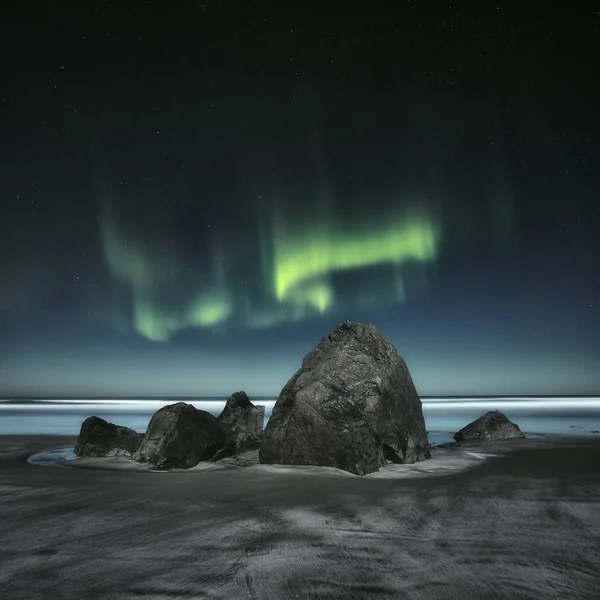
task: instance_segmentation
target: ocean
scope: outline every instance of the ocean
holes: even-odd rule
[[[600,436],[600,397],[481,397],[457,398],[422,398],[423,410],[430,443],[438,444],[451,440],[454,433],[489,410],[499,410],[518,425],[527,437],[564,436]],[[224,406],[226,398],[164,398],[49,399],[45,398],[0,400],[0,435],[77,435],[84,419],[93,414],[114,423],[144,432],[153,413],[161,407],[179,401],[186,401],[217,416]],[[270,416],[275,402],[275,397],[251,397],[252,403],[265,405],[265,425]]]

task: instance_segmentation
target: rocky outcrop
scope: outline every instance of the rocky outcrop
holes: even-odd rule
[[[255,406],[249,399],[247,395],[244,391],[239,391],[231,395],[227,401],[224,409],[217,419],[225,424],[231,431],[234,438],[236,452],[240,453],[258,448],[262,440],[264,416],[265,410],[265,406]]]
[[[127,456],[132,456],[138,448],[142,439],[142,435],[131,429],[110,423],[99,417],[92,416],[83,421],[74,451],[77,456],[84,457]]]
[[[282,390],[265,429],[259,455],[262,463],[317,465],[336,467],[360,475],[376,471],[389,460],[395,463],[410,463],[430,457],[421,402],[406,365],[393,346],[373,325],[345,321],[326,337],[304,358],[302,365]]]
[[[454,435],[454,439],[459,442],[464,441],[486,441],[500,439],[523,438],[524,435],[516,424],[512,422],[503,414],[499,411],[489,411],[479,418],[463,428]]]
[[[149,462],[160,468],[190,468],[202,461],[212,460],[217,454],[222,458],[231,454],[236,450],[230,430],[224,424],[209,413],[184,402],[180,402],[160,408],[152,417],[139,448],[132,458],[138,462]]]

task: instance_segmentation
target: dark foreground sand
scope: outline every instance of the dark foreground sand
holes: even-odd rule
[[[493,446],[498,456],[481,460],[469,469],[443,475],[354,477],[331,470],[248,467],[212,468],[204,471],[159,473],[34,466],[25,459],[39,450],[72,446],[74,439],[51,437],[0,437],[0,595],[1,599],[106,598],[283,599],[290,598],[489,599],[493,598],[600,599],[600,441],[526,440]]]

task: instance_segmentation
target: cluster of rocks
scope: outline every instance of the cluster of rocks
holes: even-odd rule
[[[258,448],[261,442],[264,416],[264,406],[254,406],[244,391],[233,393],[227,401],[223,412],[217,417],[188,403],[180,402],[162,407],[152,416],[145,434],[140,434],[128,428],[115,425],[95,416],[90,417],[83,422],[75,451],[76,456],[127,456],[139,462],[148,462],[159,468],[190,468],[202,461],[213,461]]]
[[[411,463],[431,458],[421,403],[406,364],[389,341],[373,326],[345,321],[319,343],[304,359],[301,367],[286,384],[276,402],[271,416],[263,433],[264,406],[255,406],[244,391],[236,392],[228,399],[222,413],[217,417],[183,402],[162,407],[152,417],[144,435],[93,416],[83,422],[75,451],[78,456],[126,456],[140,462],[148,462],[158,468],[190,468],[202,461],[224,460],[257,449],[261,463],[332,466],[360,475],[375,471],[388,463]],[[456,434],[457,440],[515,437],[521,431],[499,412],[485,415]]]

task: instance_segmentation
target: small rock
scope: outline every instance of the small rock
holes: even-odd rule
[[[231,430],[235,442],[236,452],[239,453],[258,448],[262,440],[265,406],[255,406],[249,399],[247,395],[244,391],[239,391],[231,395],[227,401],[224,410],[217,418]]]
[[[92,416],[83,421],[74,451],[77,456],[84,457],[127,456],[132,456],[138,448],[142,439],[142,435],[131,429],[110,423],[99,417]]]
[[[139,448],[132,458],[139,462],[149,462],[160,468],[190,468],[202,461],[210,461],[219,452],[222,458],[235,452],[235,445],[230,431],[225,425],[208,412],[196,409],[193,405],[180,402],[160,408],[153,416]]]
[[[260,463],[258,453],[258,449],[254,449],[256,450],[251,450],[230,456],[216,461],[217,463],[229,466],[246,467],[258,464]]]
[[[502,439],[521,438],[525,437],[517,425],[509,420],[506,416],[499,411],[489,411],[479,418],[463,428],[454,435],[454,439],[459,442],[466,441],[491,440]]]

